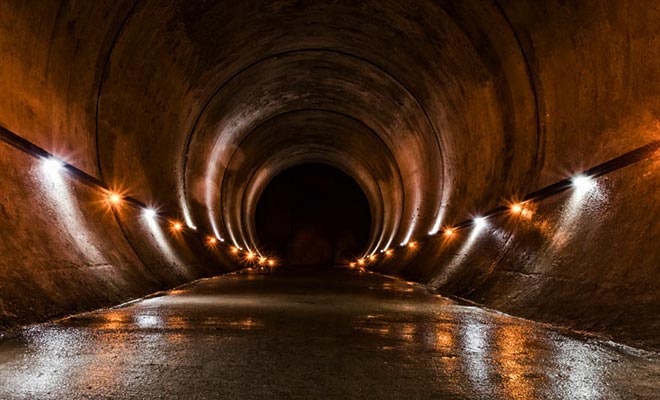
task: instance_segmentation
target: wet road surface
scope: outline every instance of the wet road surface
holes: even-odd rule
[[[84,314],[53,323],[32,326],[0,341],[0,399],[139,399],[162,398],[195,399],[326,399],[461,399],[495,398],[602,399],[660,398],[660,356],[554,329],[540,324],[465,305],[428,293],[423,287],[373,274],[363,274],[343,269],[282,270],[271,274],[244,273],[202,280],[178,290],[113,309]]]

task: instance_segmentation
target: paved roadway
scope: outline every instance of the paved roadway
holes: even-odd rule
[[[343,269],[309,269],[305,270],[283,270],[272,274],[244,273],[198,281],[186,287],[116,308],[79,315],[53,323],[33,326],[0,340],[0,399],[141,399],[162,398],[185,399],[465,399],[492,398],[605,399],[660,398],[660,357],[487,310],[461,304],[426,291],[423,287],[373,274],[363,274]]]

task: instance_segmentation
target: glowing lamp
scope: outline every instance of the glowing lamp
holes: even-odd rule
[[[369,256],[369,260],[371,261],[375,261],[376,259],[376,255],[373,254]]]
[[[455,232],[453,228],[446,228],[444,231],[445,236],[452,236]]]
[[[217,243],[217,238],[213,237],[214,236],[209,236],[207,239],[207,243],[212,246],[216,245]]]
[[[354,268],[356,264],[355,262],[351,262],[350,264],[349,262],[349,267]]]
[[[176,221],[172,223],[172,230],[176,232],[178,232],[182,231],[183,227],[183,224],[180,222]]]
[[[43,160],[42,165],[43,170],[48,174],[51,175],[55,175],[59,173],[64,167],[64,162],[52,157]]]
[[[407,246],[408,248],[413,249],[417,246],[416,242],[412,241],[407,244]]]
[[[119,205],[122,201],[122,196],[118,193],[114,192],[110,192],[107,197],[108,202],[112,205],[115,206]]]
[[[239,250],[237,247],[233,246],[232,246],[230,250],[232,254],[236,254],[240,251]]]
[[[270,260],[267,260],[268,265],[271,267],[275,266],[275,261],[272,259],[268,259]]]
[[[515,203],[510,206],[510,211],[514,214],[520,214],[523,210],[522,204],[520,203]]]
[[[386,257],[391,257],[393,254],[393,250],[391,249],[387,249],[386,251],[385,249],[385,253],[384,251]]]
[[[357,261],[358,265],[365,265],[365,260],[362,258]]]
[[[580,174],[573,177],[571,180],[572,183],[578,193],[583,194],[587,192],[595,186],[595,182],[592,178],[585,175]]]
[[[473,222],[476,228],[480,228],[484,227],[486,223],[486,219],[483,217],[475,217],[473,220]]]
[[[255,254],[251,252],[248,252],[247,256],[246,254],[246,259],[249,260],[253,260],[255,258]]]
[[[150,208],[148,208],[143,211],[143,215],[146,217],[150,219],[152,219],[156,217],[157,213],[154,209]]]

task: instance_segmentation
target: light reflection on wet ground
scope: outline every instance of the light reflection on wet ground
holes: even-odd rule
[[[28,327],[16,336],[0,341],[0,399],[165,398],[200,399],[327,398],[420,398],[604,399],[660,398],[660,357],[554,329],[539,324],[460,304],[427,292],[422,287],[375,275],[361,275],[342,269],[282,271],[271,275],[234,275],[200,281],[187,288],[111,310],[83,314],[57,323]]]

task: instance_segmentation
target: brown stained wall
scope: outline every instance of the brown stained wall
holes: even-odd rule
[[[3,22],[0,26],[0,52],[2,59],[0,70],[0,121],[3,126],[44,148],[71,156],[74,164],[93,175],[98,175],[95,132],[96,99],[105,62],[114,39],[131,6],[131,0],[111,2],[25,1],[9,1],[0,3],[0,13],[3,17]]]
[[[449,238],[443,235],[420,245],[418,251],[402,250],[400,254],[380,266],[377,270],[387,273],[403,273],[407,278],[427,283],[441,293],[449,293],[512,314],[601,334],[636,346],[659,349],[657,332],[660,325],[658,289],[660,282],[658,273],[657,244],[660,239],[660,229],[656,222],[660,216],[659,208],[639,206],[649,201],[656,201],[660,188],[660,155],[652,158],[597,179],[597,186],[581,198],[572,190],[530,205],[531,217],[522,217],[508,213],[489,219],[487,227],[473,235],[474,227],[462,230]]]
[[[308,160],[332,164],[360,180],[375,216],[371,245],[396,247],[407,238],[423,240],[440,214],[442,225],[452,224],[660,139],[660,11],[655,1],[411,1],[314,2],[280,1],[143,1],[134,2],[3,2],[0,30],[0,125],[71,162],[89,174],[129,189],[131,194],[173,216],[189,215],[203,235],[217,228],[222,236],[255,245],[253,209],[262,188],[281,167]],[[491,220],[492,229],[478,236],[468,251],[459,236],[450,247],[439,236],[421,244],[412,254],[372,268],[423,280],[442,292],[460,296],[518,315],[604,333],[635,345],[660,348],[651,332],[660,326],[653,313],[660,303],[657,239],[657,161],[644,161],[600,178],[601,202],[581,206],[570,222],[565,219],[571,191],[541,201],[531,221]],[[39,218],[44,202],[17,204],[19,199],[43,196],[42,188],[24,179],[29,167],[14,160],[23,156],[9,148],[1,184],[8,189],[2,203],[11,233],[26,225],[38,227],[40,242],[55,249],[43,252],[28,246],[33,236],[8,235],[0,262],[16,289],[0,299],[6,305],[44,294],[34,305],[36,319],[64,311],[76,298],[81,308],[90,308],[232,268],[226,259],[219,262],[227,267],[207,269],[199,236],[191,247],[173,249],[180,261],[168,260],[167,251],[156,246],[137,215],[121,215],[122,234],[100,251],[109,289],[102,297],[98,291],[58,293],[56,286],[96,279],[85,258],[63,244],[60,231],[25,218]],[[79,204],[94,236],[105,237],[103,230],[120,231],[116,219],[93,221],[93,209]],[[60,281],[35,271],[68,265],[75,279]],[[10,321],[31,318],[27,301],[4,313]]]
[[[520,2],[504,2],[503,6],[516,31],[531,67],[536,89],[542,128],[545,134],[544,170],[539,185],[543,186],[565,177],[567,172],[584,169],[620,155],[659,138],[660,99],[657,94],[660,87],[656,60],[660,57],[660,5],[652,1],[621,2],[615,0],[605,1],[524,3]]]
[[[0,183],[0,220],[2,224],[0,250],[0,326],[4,328],[118,304],[157,291],[174,287],[195,279],[213,275],[226,270],[219,267],[218,262],[229,265],[229,261],[221,253],[204,251],[198,238],[188,233],[175,236],[169,233],[169,223],[161,219],[158,223],[165,241],[160,241],[139,210],[126,206],[117,210],[117,217],[106,205],[104,192],[82,183],[63,170],[52,175],[43,169],[43,161],[0,142],[0,169],[2,176]],[[162,251],[163,246],[169,246],[171,253]],[[220,257],[213,261],[213,254]]]

